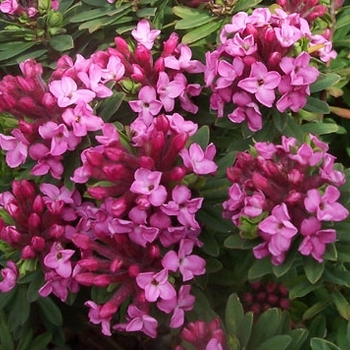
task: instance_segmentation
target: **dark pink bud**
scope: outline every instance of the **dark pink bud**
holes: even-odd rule
[[[289,292],[283,285],[280,285],[279,288],[280,293],[282,296],[286,296],[290,293]]]
[[[34,131],[33,124],[27,122],[23,120],[19,120],[18,125],[19,128],[21,132],[25,135],[31,135],[33,132]]]
[[[21,252],[21,257],[26,260],[27,259],[32,259],[36,257],[36,254],[32,246],[27,245],[27,246],[24,247]]]
[[[41,64],[36,62],[34,59],[27,59],[19,65],[23,75],[33,77],[39,75],[39,76],[43,74],[43,69]]]
[[[114,259],[110,264],[110,271],[114,273],[120,269],[123,265],[124,261],[118,258]]]
[[[280,300],[279,304],[282,309],[289,309],[290,307],[290,301],[291,300],[284,298]]]
[[[73,243],[79,248],[84,249],[89,249],[90,245],[91,244],[90,239],[87,235],[81,234],[74,234],[72,238]]]
[[[119,198],[121,199],[116,199],[113,203],[111,207],[112,213],[117,217],[119,217],[123,215],[123,214],[126,210],[128,206],[127,200],[124,198]]]
[[[109,164],[111,165],[107,165],[103,166],[102,170],[103,172],[106,176],[109,181],[116,181],[120,179],[130,178],[130,172],[126,169],[124,165],[120,164]]]
[[[119,305],[113,302],[114,301],[110,301],[106,303],[101,307],[99,315],[102,319],[111,317],[117,312]]]
[[[102,275],[97,275],[94,279],[93,283],[95,286],[102,287],[106,287],[111,284],[112,281],[110,276],[105,274],[100,274]]]
[[[34,197],[36,193],[36,186],[34,182],[33,181],[23,180],[14,180],[12,183],[12,189],[14,196],[20,199],[26,200],[30,199]]]
[[[90,272],[85,272],[83,273],[79,273],[76,275],[75,276],[75,280],[80,284],[86,286],[91,286],[95,283],[93,283],[96,276],[94,273]]]
[[[21,237],[21,233],[16,229],[13,227],[8,226],[3,229],[6,231],[9,242],[10,243],[15,243],[19,242]]]
[[[115,161],[119,161],[121,158],[124,151],[118,148],[113,147],[109,147],[107,145],[104,149],[104,155],[110,160]]]
[[[30,232],[34,232],[38,230],[38,229],[41,224],[41,220],[40,216],[36,213],[31,213],[28,219],[28,228]]]
[[[282,54],[279,52],[272,52],[269,57],[268,60],[269,68],[276,68],[278,67],[280,63],[282,58]]]
[[[61,225],[57,224],[53,224],[50,228],[49,232],[50,236],[57,239],[63,236],[65,232],[65,227]]]
[[[115,37],[114,41],[116,46],[117,50],[125,56],[126,58],[130,56],[130,51],[127,43],[123,38],[119,37]]]
[[[256,303],[252,305],[250,309],[253,313],[258,314],[262,313],[261,312],[261,305],[257,303]]]
[[[99,264],[97,260],[93,258],[88,258],[84,259],[80,259],[82,260],[78,261],[78,265],[89,270],[90,271],[95,271],[99,268]]]
[[[259,292],[257,295],[257,297],[256,297],[259,302],[261,302],[265,300],[266,298],[266,293],[262,291],[263,292]]]
[[[263,34],[263,38],[265,45],[268,45],[268,43],[274,43],[276,40],[276,35],[274,29],[271,27],[266,27],[266,29]]]
[[[98,186],[93,186],[95,187],[88,188],[87,191],[90,196],[98,200],[101,200],[107,197],[108,195],[108,191],[106,187]]]
[[[134,278],[135,277],[140,273],[140,269],[139,265],[130,265],[129,269],[128,270],[129,276]]]
[[[257,190],[268,191],[270,187],[269,183],[269,179],[265,177],[259,173],[255,171],[252,177],[252,182],[254,186]]]
[[[268,294],[272,293],[276,290],[277,286],[278,285],[274,282],[271,281],[267,282],[267,283],[265,287],[265,289]]]
[[[45,92],[41,100],[42,105],[49,109],[53,107],[57,106],[57,101],[56,97],[54,97],[51,93],[47,92],[46,94]]]
[[[137,61],[141,64],[143,68],[149,67],[150,65],[152,56],[150,50],[149,50],[143,45],[138,45],[135,51],[135,57]]]
[[[246,293],[243,295],[243,299],[245,303],[250,304],[252,303],[254,299],[252,294],[250,293]]]
[[[257,290],[261,288],[262,286],[261,282],[255,282],[251,284],[251,287],[254,289],[252,290]]]
[[[279,299],[279,297],[277,295],[273,294],[269,294],[267,298],[267,302],[268,301],[270,305],[276,305]]]
[[[26,92],[32,92],[35,88],[36,87],[35,80],[29,77],[25,78],[21,76],[17,76],[17,81],[20,88]]]
[[[256,41],[257,37],[258,39],[259,34],[258,29],[253,25],[248,23],[246,26],[245,33],[245,34],[250,35],[252,35]]]
[[[45,204],[41,195],[37,195],[34,200],[32,206],[33,211],[38,214],[41,214],[44,210]]]
[[[163,50],[161,55],[162,57],[166,57],[172,54],[173,54],[174,51],[179,41],[179,37],[177,33],[173,32],[169,37],[163,44]]]
[[[149,256],[153,259],[159,258],[160,256],[160,251],[159,246],[154,244],[149,247]]]
[[[157,59],[154,64],[153,67],[154,72],[157,73],[163,72],[165,69],[165,67],[164,58],[161,57]]]
[[[45,241],[43,237],[37,236],[33,236],[31,240],[32,247],[36,250],[38,251],[42,251],[45,247]]]
[[[139,167],[144,168],[151,170],[153,170],[155,166],[155,162],[154,162],[153,158],[152,158],[148,156],[141,156],[139,162]]]
[[[102,154],[93,150],[88,150],[84,153],[87,159],[87,162],[93,166],[98,167],[100,167],[103,161],[103,157],[104,158]]]

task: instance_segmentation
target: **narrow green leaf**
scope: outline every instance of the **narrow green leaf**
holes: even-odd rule
[[[227,331],[230,335],[237,335],[238,330],[241,323],[243,319],[244,315],[243,307],[240,301],[238,296],[235,293],[230,295],[228,299],[226,304],[225,317],[225,323]]]
[[[301,280],[295,285],[291,288],[289,290],[289,295],[290,299],[292,299],[305,296],[306,295],[316,289],[320,287],[322,285],[319,283],[313,284],[307,280]]]
[[[114,92],[113,95],[105,99],[101,104],[99,109],[98,114],[105,122],[109,122],[118,110],[122,103],[124,99],[125,95],[125,93],[121,92]]]
[[[311,123],[303,124],[300,128],[301,130],[306,133],[310,133],[314,134],[319,135],[334,133],[343,133],[343,131],[341,127],[340,127],[335,123],[309,122]]]
[[[253,242],[255,241],[245,239],[241,237],[238,233],[234,234],[233,234],[226,238],[224,242],[224,246],[229,249],[251,249],[257,244]]]
[[[253,324],[254,318],[254,314],[251,312],[247,312],[244,316],[241,322],[238,326],[237,334],[242,349],[245,349],[249,341],[251,335]]]
[[[306,276],[311,283],[314,284],[320,279],[324,271],[324,263],[320,263],[318,262],[314,259],[310,257],[307,257],[303,259],[304,265],[303,263]]]
[[[235,13],[242,11],[244,11],[253,8],[261,2],[263,0],[238,0],[234,8]]]
[[[0,313],[0,338],[2,346],[7,350],[14,350],[14,342],[8,325],[7,320],[6,314],[2,311]]]
[[[205,149],[209,142],[210,137],[210,133],[209,128],[206,124],[199,129],[197,131],[192,137],[191,135],[190,142],[192,143],[196,143],[200,145],[203,149]]]
[[[328,114],[330,113],[330,109],[328,104],[324,101],[319,99],[311,96],[308,96],[307,99],[307,104],[302,108],[305,110],[309,112],[312,112],[322,114]]]
[[[313,93],[325,90],[330,87],[337,83],[341,78],[342,77],[338,75],[333,73],[329,73],[325,74],[321,73],[320,74],[317,80],[317,81],[310,86],[310,92]]]
[[[74,43],[73,39],[71,35],[64,34],[60,34],[52,37],[49,43],[52,48],[59,52],[63,52],[73,48],[74,47]]]
[[[350,20],[350,14],[348,14],[343,16],[342,16],[337,20],[335,24],[335,28],[338,30],[343,27],[347,27],[348,28]]]
[[[9,303],[12,299],[16,293],[18,287],[16,287],[10,291],[6,293],[0,293],[0,310],[2,310],[5,306],[9,304]]]
[[[334,303],[339,313],[342,317],[348,321],[350,321],[350,306],[343,294],[342,294],[338,291],[334,291],[331,295]]]
[[[293,329],[289,335],[291,336],[292,340],[292,341],[287,348],[287,350],[299,350],[301,347],[305,342],[308,336],[308,330],[299,328],[300,329]]]
[[[248,279],[251,280],[259,279],[264,276],[268,274],[272,273],[272,264],[269,257],[260,260],[256,260],[251,267],[248,272]]]
[[[201,248],[204,252],[213,257],[217,257],[218,256],[220,252],[220,248],[218,243],[216,239],[215,238],[214,234],[206,230],[203,230],[200,237],[201,242],[205,245]]]
[[[280,265],[276,266],[274,265],[272,269],[275,276],[279,278],[280,277],[284,275],[290,270],[294,263],[297,255],[297,251],[295,249],[293,252],[289,252],[284,262]]]
[[[208,200],[221,200],[221,202],[227,198],[228,194],[228,190],[231,185],[230,181],[226,178],[208,178],[206,182],[204,187],[201,188],[199,192],[200,192],[201,196]]]
[[[0,62],[14,57],[20,54],[23,54],[26,50],[30,48],[36,44],[34,41],[30,42],[25,42],[19,41],[21,42],[16,42],[4,43],[0,45]]]
[[[211,273],[215,273],[219,271],[223,268],[223,265],[219,260],[212,257],[208,257],[204,260],[206,260],[206,273],[211,274]]]
[[[58,306],[53,302],[51,298],[47,297],[46,298],[42,298],[38,300],[38,303],[41,311],[47,320],[54,325],[59,326],[63,325],[62,324],[62,315],[60,310]]]
[[[46,332],[42,334],[41,334],[34,339],[31,344],[29,349],[32,350],[45,350],[47,346],[50,342],[52,338],[52,334],[50,332]]]
[[[278,131],[283,132],[287,125],[288,118],[291,118],[285,113],[281,113],[276,110],[272,115],[272,117],[274,124]]]
[[[27,285],[19,285],[18,288],[14,301],[11,306],[12,306],[10,311],[9,314],[9,325],[11,329],[12,330],[13,330],[19,326],[23,325],[28,319],[30,312],[30,303],[28,302],[27,295]]]
[[[339,347],[327,340],[319,338],[312,338],[310,342],[311,349],[314,350],[343,350],[339,348]]]
[[[223,220],[222,215],[222,211],[220,208],[210,205],[204,204],[201,210],[196,213],[196,217],[198,221],[204,224],[210,228],[216,231],[221,232],[228,232],[232,230],[232,223],[227,220]]]
[[[332,301],[332,300],[330,297],[328,298],[317,302],[304,312],[302,317],[303,321],[308,321],[306,320],[312,319],[327,307]]]
[[[180,30],[188,29],[192,29],[206,24],[214,20],[216,18],[207,14],[200,14],[202,15],[198,15],[184,18],[184,19],[178,21],[175,26],[175,29]]]
[[[173,13],[177,16],[181,18],[192,17],[197,16],[200,11],[194,8],[192,8],[184,6],[174,6],[172,9]]]
[[[25,331],[23,332],[18,344],[16,348],[16,350],[31,350],[31,348],[29,346],[33,339],[33,329],[29,326],[30,327],[26,327]]]
[[[221,21],[215,21],[217,22],[212,22],[208,23],[189,32],[183,36],[182,41],[183,43],[188,45],[192,44],[201,39],[206,37],[215,32],[221,27]]]
[[[257,347],[256,346],[256,350],[268,350],[275,349],[282,350],[286,349],[291,342],[292,340],[290,336],[288,335],[277,335],[267,340]]]

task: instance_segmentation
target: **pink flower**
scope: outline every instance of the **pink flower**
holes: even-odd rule
[[[230,86],[238,77],[242,75],[244,68],[244,64],[241,58],[236,56],[233,60],[232,64],[224,60],[220,60],[217,68],[219,75],[218,79],[216,81],[216,85],[215,85],[217,89],[221,89]]]
[[[159,206],[164,203],[167,196],[167,192],[164,186],[160,184],[162,173],[157,171],[153,172],[147,169],[143,168],[138,168],[135,173],[135,180],[130,187],[130,191],[137,194],[147,195],[147,197],[150,203],[155,206]]]
[[[100,316],[101,305],[97,305],[95,302],[91,301],[87,301],[84,305],[88,306],[90,308],[88,316],[90,321],[94,324],[101,324],[102,329],[102,333],[107,336],[111,336],[112,335],[110,329],[110,322],[112,318],[112,316],[104,317],[104,318]]]
[[[283,22],[280,27],[278,27],[274,28],[277,40],[278,40],[282,47],[289,47],[296,43],[303,35],[300,29],[287,23],[288,22]]]
[[[26,161],[28,150],[29,143],[20,130],[16,128],[12,130],[12,136],[4,135],[0,134],[0,146],[3,150],[8,151],[6,155],[6,162],[9,167],[14,168],[22,164]]]
[[[100,130],[103,126],[104,122],[100,117],[93,115],[93,110],[88,104],[79,102],[74,108],[75,109],[70,108],[66,108],[62,114],[62,118],[67,125],[73,127],[73,134],[77,137],[81,137],[86,136],[89,131],[95,131]]]
[[[51,140],[50,154],[54,156],[58,156],[63,154],[68,150],[74,150],[76,146],[77,146],[81,139],[76,136],[72,132],[68,130],[65,124],[59,124],[59,125],[54,122],[49,121],[39,127],[39,133],[42,138],[46,140]]]
[[[43,183],[40,185],[40,189],[44,196],[42,197],[44,202],[47,206],[49,210],[52,214],[62,214],[63,207],[67,204],[72,204],[75,202],[72,198],[72,191],[68,190],[67,188],[63,186],[59,188],[54,185],[47,183]]]
[[[348,210],[340,204],[341,203],[336,202],[340,196],[340,191],[336,187],[329,185],[325,190],[323,195],[321,196],[319,189],[312,189],[308,191],[304,202],[306,210],[312,213],[316,213],[318,220],[323,221],[341,221],[347,218],[349,214]]]
[[[176,328],[181,327],[184,323],[185,311],[189,311],[193,309],[193,306],[195,301],[195,297],[190,294],[191,286],[189,285],[182,285],[179,290],[178,297],[168,300],[160,300],[157,304],[158,308],[164,312],[168,314],[168,313],[173,312],[170,322],[170,328]]]
[[[166,112],[171,112],[174,108],[174,99],[180,96],[185,89],[186,85],[182,77],[182,73],[177,73],[171,82],[170,79],[166,72],[160,72],[157,83],[157,92]]]
[[[177,216],[178,221],[183,225],[187,225],[194,228],[199,228],[199,225],[195,218],[195,213],[200,209],[203,199],[204,198],[197,198],[191,199],[191,192],[186,186],[182,185],[176,185],[172,192],[172,196],[173,200],[161,206],[161,210],[168,215],[173,215]]]
[[[274,71],[268,71],[265,65],[261,62],[256,62],[252,64],[251,69],[250,76],[240,81],[237,86],[248,92],[254,94],[257,100],[264,105],[271,108],[275,98],[275,94],[274,89],[279,85],[281,78],[280,74]]]
[[[49,253],[45,256],[44,261],[44,265],[55,270],[57,274],[65,278],[67,278],[71,275],[72,271],[72,267],[70,259],[76,251],[69,249],[63,249],[62,245],[58,242],[52,243],[52,245]]]
[[[153,117],[159,113],[163,105],[156,97],[156,91],[153,87],[149,86],[143,86],[140,90],[138,96],[140,100],[129,101],[130,108],[135,112],[137,112],[139,117],[144,120],[147,125],[151,124]]]
[[[166,253],[162,260],[162,266],[171,271],[176,272],[179,270],[183,278],[183,281],[187,281],[193,279],[195,275],[201,275],[205,273],[205,260],[196,255],[191,255],[194,245],[193,241],[188,239],[184,239],[180,241],[178,253],[172,250]]]
[[[0,283],[0,290],[3,294],[11,290],[15,287],[18,277],[18,269],[16,265],[13,261],[9,260],[6,262],[7,267],[2,269],[1,272],[2,279]]]
[[[196,175],[202,175],[213,174],[217,170],[217,166],[213,160],[216,153],[216,149],[214,144],[212,143],[207,146],[204,152],[200,146],[196,142],[190,145],[189,149],[182,149],[179,153],[183,160],[185,166],[193,171]]]
[[[63,76],[61,80],[56,80],[52,81],[49,85],[50,92],[58,99],[58,106],[63,108],[76,103],[80,101],[87,103],[91,102],[96,96],[95,92],[87,89],[78,89],[76,82],[71,78],[67,76]]]
[[[312,255],[314,259],[321,263],[323,262],[323,256],[326,250],[326,244],[333,243],[336,239],[336,231],[333,229],[327,229],[321,230],[321,222],[315,217],[311,217],[303,220],[301,224],[301,233],[304,237],[304,238],[299,247],[299,252],[304,255]]]
[[[0,11],[6,14],[12,15],[15,14],[19,6],[17,1],[15,0],[3,0],[0,5]]]
[[[127,318],[129,320],[127,324],[117,324],[112,328],[119,330],[124,330],[128,332],[136,331],[140,331],[152,338],[156,338],[157,332],[158,323],[156,319],[150,316],[132,304],[130,304],[128,308],[128,314]]]
[[[167,300],[172,299],[176,297],[176,292],[173,286],[168,281],[168,269],[164,269],[157,273],[151,272],[147,272],[139,273],[136,278],[137,285],[145,291],[145,297],[147,301],[151,302],[155,302],[159,298]]]
[[[123,77],[125,72],[125,68],[121,61],[119,57],[115,56],[110,56],[106,68],[102,69],[101,72],[101,76],[103,80],[103,83],[106,83],[112,80],[113,81],[118,81]]]
[[[262,232],[263,237],[266,237],[267,245],[268,250],[272,255],[277,257],[283,255],[290,247],[291,241],[294,236],[298,233],[298,229],[291,223],[290,218],[286,204],[282,203],[283,204],[276,205],[272,210],[271,215],[259,223],[258,227]]]
[[[149,50],[151,50],[153,46],[154,42],[157,37],[161,32],[160,30],[155,30],[157,29],[151,30],[150,27],[150,23],[145,19],[143,19],[138,22],[136,29],[133,29],[131,33],[133,37],[138,43],[143,45]]]

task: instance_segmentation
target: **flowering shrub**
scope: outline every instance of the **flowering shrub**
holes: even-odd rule
[[[84,335],[98,329],[96,347],[136,348],[286,350],[347,349],[350,312],[348,239],[349,219],[348,146],[347,131],[349,126],[346,22],[349,10],[340,3],[278,1],[272,4],[247,1],[118,1],[94,0],[28,1],[0,0],[0,123],[1,172],[0,209],[0,348],[42,350],[58,346],[81,346],[68,338],[67,328],[84,343]],[[75,328],[68,324],[73,317]]]

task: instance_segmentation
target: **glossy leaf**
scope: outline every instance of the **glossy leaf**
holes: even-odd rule
[[[272,265],[270,259],[271,258],[263,258],[265,259],[257,260],[255,261],[252,266],[249,270],[248,272],[248,276],[249,280],[252,280],[259,279],[264,276],[268,274],[272,273]]]
[[[274,349],[285,350],[291,342],[291,337],[287,335],[277,335],[267,340],[257,347],[256,346],[256,350],[269,350]]]
[[[243,320],[244,314],[243,307],[237,295],[238,294],[231,294],[228,299],[226,304],[225,317],[225,322],[226,328],[229,334],[233,335],[237,335],[238,330],[240,325]]]
[[[30,312],[31,305],[28,301],[27,296],[27,285],[19,285],[17,291],[14,301],[11,306],[8,320],[10,329],[13,330],[19,326],[23,325],[28,319]]]
[[[349,303],[342,293],[339,291],[334,291],[331,295],[334,303],[339,313],[342,317],[348,321],[350,321],[350,307]]]
[[[303,108],[303,109],[309,112],[312,112],[322,114],[326,114],[330,113],[330,109],[328,104],[324,101],[318,98],[310,96],[309,95],[307,99],[307,103]]]
[[[185,44],[189,45],[194,43],[200,40],[200,39],[204,38],[217,31],[221,26],[221,22],[210,22],[189,32],[183,36],[182,41]]]
[[[50,342],[52,338],[52,334],[50,332],[46,332],[37,336],[32,342],[30,346],[30,350],[45,350],[47,346]]]
[[[4,349],[9,350],[14,350],[14,342],[7,322],[7,318],[6,314],[2,311],[0,313],[0,342],[4,348]]]
[[[52,324],[57,326],[61,326],[62,324],[62,315],[60,310],[58,306],[54,303],[50,297],[45,297],[47,298],[40,298],[38,301],[39,306],[42,313],[45,318]]]
[[[311,283],[314,284],[320,279],[323,273],[324,269],[324,263],[320,263],[311,257],[306,257],[308,258],[303,259],[304,264],[303,264],[306,276]]]
[[[73,48],[74,46],[74,44],[73,39],[71,35],[63,34],[59,35],[57,35],[52,37],[49,42],[51,47],[57,51],[59,52],[63,52]]]
[[[341,76],[337,74],[331,73],[323,74],[321,73],[318,78],[317,81],[310,86],[310,92],[313,93],[321,91],[326,89],[337,83],[341,78]]]
[[[312,350],[343,350],[331,342],[327,340],[319,338],[312,338],[310,342],[310,346]]]

